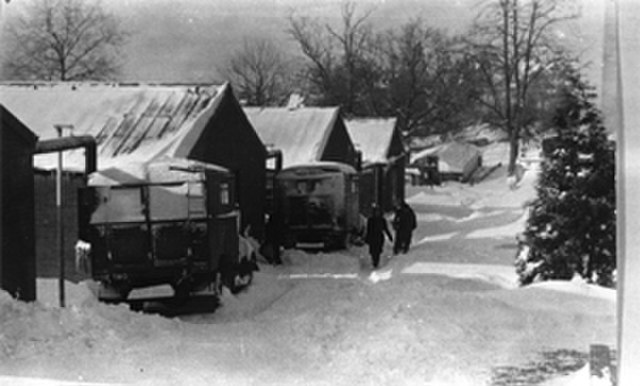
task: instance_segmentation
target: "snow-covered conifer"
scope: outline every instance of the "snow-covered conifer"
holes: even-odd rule
[[[530,214],[521,242],[528,250],[525,256],[520,255],[516,260],[516,268],[522,285],[538,280],[561,279],[571,280],[577,274],[589,281],[613,287],[616,265],[615,236],[615,176],[614,143],[609,140],[598,111],[592,103],[593,93],[576,71],[570,71],[563,85],[558,107],[553,121],[555,134],[546,150],[537,186],[537,196],[529,205]]]

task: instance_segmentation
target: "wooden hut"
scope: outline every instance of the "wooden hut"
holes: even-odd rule
[[[368,215],[372,204],[377,203],[386,211],[390,211],[404,198],[405,190],[405,150],[400,133],[396,128],[396,118],[362,118],[346,120],[348,132],[357,149],[361,151],[363,164],[360,179],[360,207],[363,214]]]
[[[0,103],[0,260],[0,288],[7,291],[15,298],[30,301],[35,300],[36,292],[36,269],[34,215],[34,184],[32,159],[37,137],[21,122]]]
[[[482,166],[482,153],[476,146],[467,143],[454,141],[423,150],[411,156],[411,165],[422,169],[426,168],[431,160],[437,161],[437,171],[439,175],[439,179],[446,180],[454,180],[467,182],[478,167]]]
[[[338,107],[299,107],[295,108],[281,107],[266,108],[252,107],[245,107],[246,114],[262,141],[268,149],[276,149],[282,152],[282,168],[320,161],[329,161],[343,163],[355,167],[359,166],[359,157],[348,133]]]
[[[56,138],[55,124],[64,124],[74,128],[64,135],[89,135],[95,137],[98,145],[98,169],[106,167],[124,157],[140,160],[150,160],[162,156],[188,158],[225,167],[236,175],[236,188],[243,229],[249,228],[256,237],[262,236],[264,225],[265,170],[266,150],[249,122],[229,85],[164,85],[69,83],[0,85],[0,102],[4,104],[42,139]],[[38,264],[49,264],[56,260],[49,248],[55,216],[55,209],[52,205],[54,190],[53,171],[56,165],[57,154],[45,154],[35,157],[37,202],[37,228]],[[64,152],[65,183],[65,250],[72,254],[73,244],[77,238],[76,187],[84,183],[82,176],[76,173],[84,170],[84,154],[80,149]],[[70,261],[68,275],[73,276],[73,265]]]

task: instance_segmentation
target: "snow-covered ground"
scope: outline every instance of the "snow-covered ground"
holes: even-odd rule
[[[522,366],[540,359],[541,354],[563,350],[587,353],[591,344],[615,345],[615,292],[579,282],[549,282],[518,288],[513,265],[516,233],[520,232],[526,219],[522,203],[534,196],[535,170],[528,170],[518,189],[510,190],[501,168],[486,181],[474,186],[451,183],[441,187],[409,187],[408,200],[418,213],[419,226],[414,235],[414,245],[409,254],[391,257],[388,244],[382,267],[373,272],[364,246],[336,253],[286,252],[284,266],[262,266],[251,288],[236,296],[224,293],[221,307],[212,313],[190,314],[172,318],[134,312],[122,305],[107,305],[96,302],[87,283],[67,283],[67,308],[59,309],[56,280],[38,279],[38,303],[28,304],[15,301],[0,292],[0,385],[98,385],[111,384],[160,385],[355,385],[473,385],[510,384],[496,382],[495,369]],[[589,372],[584,369],[571,374],[558,374],[552,385],[576,384]]]

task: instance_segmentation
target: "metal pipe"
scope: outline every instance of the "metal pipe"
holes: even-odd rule
[[[85,173],[88,174],[97,170],[97,145],[94,137],[90,136],[71,136],[69,137],[59,138],[37,142],[34,154],[57,152],[75,149],[85,147]]]
[[[273,158],[275,161],[275,173],[279,172],[282,168],[283,162],[283,154],[281,150],[277,150],[273,149],[272,150],[268,150],[267,155],[267,159],[269,159]]]

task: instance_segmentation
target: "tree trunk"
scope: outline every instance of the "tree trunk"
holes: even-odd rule
[[[510,176],[514,174],[517,160],[519,152],[519,130],[515,127],[510,127],[509,129],[510,145],[510,149],[508,169],[508,175]]]

